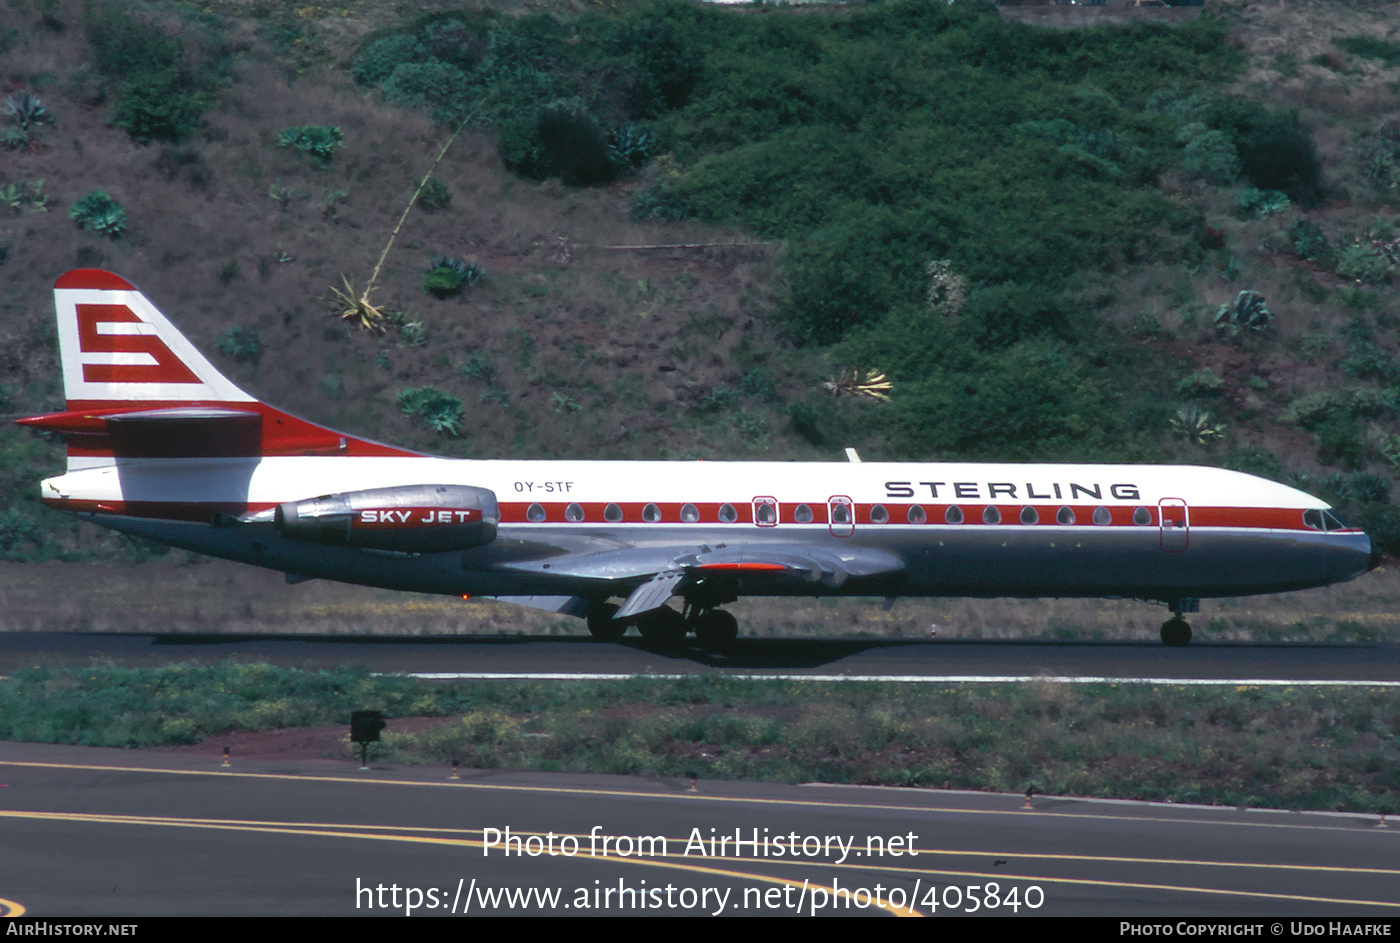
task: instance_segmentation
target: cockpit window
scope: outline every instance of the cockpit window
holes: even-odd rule
[[[1322,515],[1326,529],[1329,531],[1347,529],[1351,526],[1341,518],[1336,512],[1329,510],[1322,510]]]
[[[1320,509],[1309,509],[1304,511],[1303,516],[1303,523],[1308,527],[1317,530],[1325,530],[1322,512]]]

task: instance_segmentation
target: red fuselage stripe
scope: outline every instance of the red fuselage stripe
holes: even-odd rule
[[[549,524],[630,525],[695,523],[704,525],[741,524],[753,526],[753,507],[747,503],[731,503],[737,519],[729,523],[721,519],[722,502],[692,503],[699,520],[685,522],[680,514],[687,505],[680,503],[617,502],[615,506],[622,512],[620,520],[607,520],[605,515],[612,504],[603,502],[576,502],[583,515],[580,521],[568,520],[569,502],[540,503],[545,520],[531,520],[528,516],[532,503],[512,502],[499,504],[502,524]],[[1036,506],[1038,523],[1024,524],[1020,516],[1023,505],[958,505],[964,516],[964,524],[946,525],[945,515],[948,505],[882,504],[889,520],[876,524],[869,515],[874,504],[856,504],[856,524],[863,528],[982,525],[983,509],[995,506],[1002,516],[1000,526],[1029,527],[1059,526],[1056,516],[1061,506]],[[197,502],[105,501],[44,498],[44,504],[57,509],[118,514],[159,519],[207,522],[213,513],[239,515],[275,508],[275,502]],[[1188,522],[1191,528],[1236,528],[1320,532],[1303,524],[1302,509],[1284,508],[1191,507]],[[1075,527],[1119,526],[1154,527],[1161,525],[1157,507],[1144,505],[1151,516],[1147,524],[1134,523],[1135,507],[1110,507],[1111,524],[1093,525],[1094,506],[1069,506],[1075,515]],[[812,503],[813,525],[828,526],[825,504]],[[926,518],[921,523],[909,523],[907,516],[911,507],[921,508]],[[782,505],[781,524],[797,524],[789,510],[797,505]],[[661,519],[649,522],[644,516],[645,509],[655,506]],[[1356,527],[1339,532],[1360,532]]]

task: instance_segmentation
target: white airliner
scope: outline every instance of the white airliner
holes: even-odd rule
[[[692,630],[703,648],[722,650],[737,638],[737,620],[719,607],[742,596],[1127,597],[1165,602],[1175,614],[1161,629],[1164,643],[1184,646],[1192,634],[1181,614],[1198,611],[1198,599],[1296,590],[1348,580],[1367,570],[1373,551],[1367,535],[1341,521],[1325,503],[1297,490],[1241,473],[1205,467],[1127,465],[903,463],[806,463],[457,460],[422,454],[332,431],[265,405],[232,384],[128,281],[105,271],[85,269],[68,272],[54,285],[67,411],[17,420],[25,426],[67,434],[68,473],[42,482],[43,503],[107,527],[187,549],[282,571],[290,582],[318,578],[421,592],[489,597],[583,617],[594,637],[615,641],[633,624],[656,646],[678,646]]]

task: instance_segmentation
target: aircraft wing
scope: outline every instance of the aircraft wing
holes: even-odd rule
[[[775,580],[791,584],[813,583],[837,588],[849,578],[892,574],[904,569],[903,559],[891,551],[859,546],[828,548],[797,544],[736,545],[629,548],[509,564],[509,568],[568,578],[596,580],[612,584],[614,594],[631,591],[616,617],[627,618],[661,607],[672,596],[697,583],[761,583]]]

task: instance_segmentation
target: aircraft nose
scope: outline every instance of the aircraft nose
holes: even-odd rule
[[[1368,539],[1370,543],[1370,551],[1368,567],[1368,571],[1377,569],[1381,564],[1383,557],[1383,552],[1376,540],[1368,535]]]

